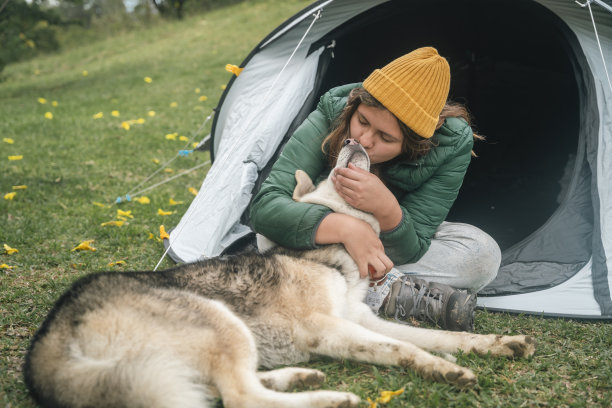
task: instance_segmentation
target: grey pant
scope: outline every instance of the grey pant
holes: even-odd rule
[[[448,222],[443,222],[437,230],[431,242],[430,248],[420,260],[415,263],[394,266],[399,272],[416,276],[425,280],[447,284],[455,288],[470,289],[476,292],[483,288],[496,277],[501,261],[501,250],[493,238],[478,228],[468,224]]]

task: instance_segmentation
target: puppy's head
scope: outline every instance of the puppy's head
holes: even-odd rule
[[[361,145],[354,139],[348,139],[344,141],[344,145],[340,151],[337,159],[335,168],[341,168],[348,167],[349,163],[351,163],[357,167],[367,171],[370,171],[370,159],[362,145]],[[330,174],[330,177],[333,173],[333,170]]]

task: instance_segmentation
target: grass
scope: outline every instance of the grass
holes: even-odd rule
[[[22,381],[21,364],[29,340],[55,300],[75,279],[91,271],[108,270],[153,269],[163,251],[162,243],[148,236],[159,235],[159,225],[175,226],[193,198],[187,187],[199,188],[207,167],[146,193],[151,204],[127,203],[117,206],[99,207],[93,201],[109,205],[158,168],[153,158],[163,163],[175,156],[186,142],[167,140],[165,135],[175,133],[191,137],[214,107],[231,75],[224,70],[225,63],[239,64],[267,33],[310,2],[301,0],[281,1],[266,0],[241,4],[177,22],[166,22],[67,48],[60,53],[9,66],[0,83],[0,129],[3,139],[12,139],[14,143],[0,142],[0,194],[17,193],[11,201],[0,197],[0,243],[20,250],[12,255],[0,254],[0,262],[13,268],[0,270],[0,404],[6,407],[33,407]],[[538,350],[533,360],[514,360],[461,354],[457,360],[480,375],[477,389],[462,392],[449,386],[426,381],[409,371],[346,361],[318,360],[309,365],[327,373],[325,388],[353,391],[363,398],[375,399],[381,390],[405,388],[405,392],[391,401],[388,406],[450,406],[472,407],[527,406],[606,407],[612,405],[612,332],[610,324],[489,313],[479,311],[476,323],[477,332],[532,335],[538,342]],[[173,175],[209,160],[207,153],[197,153],[172,162]],[[101,227],[101,223],[117,219],[117,208],[133,213],[123,227]],[[70,251],[84,240],[92,240],[96,251]],[[123,130],[120,122],[142,118],[146,121]],[[159,208],[175,213],[164,216],[156,214]],[[10,155],[24,155],[22,160],[8,161]],[[125,261],[126,265],[108,266],[116,261]],[[27,185],[26,190],[12,190],[18,185]],[[45,112],[52,112],[54,119],[45,119]],[[171,207],[170,198],[182,203]],[[120,112],[119,118],[111,115],[113,109]],[[37,98],[45,98],[48,103],[40,104]],[[197,139],[208,133],[209,125]],[[102,111],[100,120],[92,117]],[[161,267],[172,265],[166,259]]]

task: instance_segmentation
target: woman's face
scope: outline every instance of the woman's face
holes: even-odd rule
[[[402,133],[397,120],[388,110],[367,106],[361,103],[351,117],[349,129],[350,133],[350,137],[356,139],[365,149],[368,154],[372,164],[382,163],[397,157],[401,152],[404,137]]]

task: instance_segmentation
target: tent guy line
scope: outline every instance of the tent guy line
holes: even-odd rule
[[[199,168],[206,164],[210,163],[210,161],[198,165],[181,173],[180,174],[165,180],[145,189],[134,193],[134,191],[141,187],[169,165],[175,160],[180,157],[184,157],[194,151],[186,148],[193,142],[194,138],[198,135],[213,116],[215,111],[214,108],[209,115],[186,143],[183,149],[179,150],[175,156],[166,162],[136,186],[130,190],[125,195],[117,197],[115,201],[111,204],[119,204],[126,201],[129,202],[132,198],[137,196],[156,187],[157,187]],[[203,145],[210,138],[210,134],[199,142],[197,148]]]

